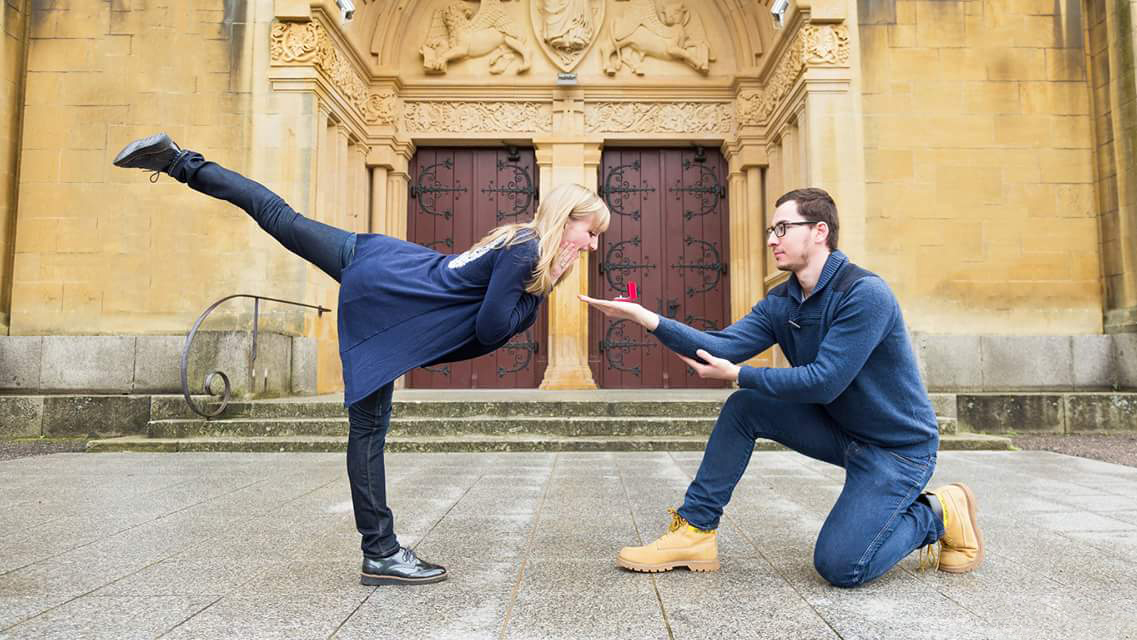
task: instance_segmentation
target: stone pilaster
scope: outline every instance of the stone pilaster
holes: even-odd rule
[[[549,310],[549,362],[540,389],[595,389],[596,385],[588,364],[588,307],[577,299],[577,294],[587,294],[590,257],[585,254],[573,271],[550,295],[547,302]],[[542,193],[547,193],[558,184],[577,183],[592,189],[597,188],[601,146],[599,139],[567,138],[534,139]]]

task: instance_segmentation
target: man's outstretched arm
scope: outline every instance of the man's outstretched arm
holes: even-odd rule
[[[580,299],[608,316],[634,321],[653,333],[664,345],[682,356],[695,359],[697,350],[702,349],[731,362],[740,362],[748,359],[772,346],[776,340],[763,305],[764,301],[758,303],[746,316],[723,330],[701,331],[669,318],[663,317],[635,303],[601,300],[581,295]]]

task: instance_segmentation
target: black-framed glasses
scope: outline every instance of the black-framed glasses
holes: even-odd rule
[[[818,221],[802,221],[786,222],[779,222],[772,226],[766,228],[766,232],[767,238],[771,232],[777,237],[780,238],[785,236],[788,227],[802,225],[812,225],[817,224]]]

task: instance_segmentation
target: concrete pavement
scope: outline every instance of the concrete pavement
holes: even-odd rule
[[[869,586],[847,591],[829,586],[812,569],[813,540],[840,488],[844,471],[788,452],[756,452],[720,529],[721,572],[634,574],[613,567],[616,549],[656,538],[666,527],[666,507],[679,504],[702,453],[511,453],[389,454],[388,483],[400,538],[427,559],[449,566],[450,581],[421,587],[361,587],[356,580],[359,556],[342,454],[63,454],[0,462],[0,638],[970,638],[1137,638],[1137,469],[1042,452],[942,452],[934,483],[964,480],[976,488],[988,551],[984,567],[963,577],[917,570],[916,554]]]

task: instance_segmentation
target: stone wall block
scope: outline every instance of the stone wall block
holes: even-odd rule
[[[43,338],[39,336],[0,336],[0,389],[37,389],[40,385],[40,375],[42,356]]]
[[[293,394],[306,395],[316,394],[317,351],[315,339],[306,337],[297,336],[292,338],[291,373],[291,390]]]
[[[1067,336],[983,336],[981,340],[983,388],[987,390],[1073,390],[1073,358],[1071,338]]]
[[[992,433],[1021,432],[1049,432],[1060,433],[1064,431],[1064,407],[1063,396],[1054,394],[1018,395],[960,395],[958,405],[958,424],[961,431]]]
[[[181,393],[180,370],[181,353],[185,340],[184,336],[172,335],[174,336],[138,336],[136,346],[135,365],[132,391],[136,393]]]
[[[1084,335],[1082,336],[1072,336],[1073,370],[1073,385],[1076,390],[1096,390],[1111,389],[1116,382],[1118,375],[1114,350],[1115,344],[1111,336],[1101,335]]]
[[[87,436],[110,437],[121,435],[145,435],[150,413],[150,399],[146,396],[113,395],[109,396],[47,396],[43,398],[43,436]]]
[[[1092,431],[1137,431],[1137,397],[1130,394],[1072,394],[1066,397],[1067,433]]]
[[[1119,390],[1137,391],[1137,334],[1131,333],[1111,335],[1114,344],[1115,362],[1117,375],[1116,382]]]
[[[290,393],[292,369],[291,360],[292,338],[278,333],[260,333],[258,337],[257,356],[253,365],[254,369],[250,392],[258,396],[278,396]]]
[[[39,437],[42,433],[43,398],[36,396],[0,396],[0,438],[17,437]]]
[[[918,355],[928,389],[932,391],[943,390],[979,390],[983,388],[982,363],[979,336],[924,335],[919,340],[920,345]]]
[[[41,377],[39,386],[43,389],[75,391],[99,391],[122,392],[130,389],[134,376],[135,336],[43,336]]]

